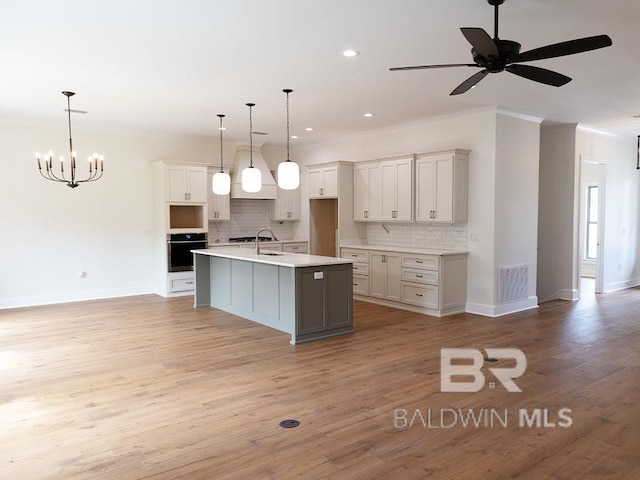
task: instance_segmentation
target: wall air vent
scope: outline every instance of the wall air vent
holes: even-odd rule
[[[498,267],[498,304],[504,304],[516,302],[528,299],[528,264],[505,266]]]

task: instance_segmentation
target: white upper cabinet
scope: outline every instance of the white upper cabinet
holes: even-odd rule
[[[382,182],[381,197],[382,195],[382,213],[381,220],[388,221],[411,222],[413,218],[413,172],[414,156],[409,156],[392,160],[383,161],[380,163]]]
[[[218,195],[214,194],[211,187],[212,183],[213,171],[208,174],[207,190],[208,210],[208,221],[226,221],[230,220],[230,195]]]
[[[382,216],[382,183],[381,170],[379,162],[364,163],[356,164],[354,168],[354,220],[363,222],[366,221],[379,221]]]
[[[393,159],[356,164],[354,168],[354,221],[412,222],[413,217],[413,156],[407,156]]]
[[[166,201],[170,202],[191,203],[207,203],[207,168],[198,166],[174,165],[166,165]]]
[[[338,198],[338,170],[337,166],[327,166],[325,167],[309,168],[308,173],[308,184],[309,198]]]
[[[455,149],[450,151],[424,154],[417,155],[415,163],[416,222],[447,223],[463,222],[467,221],[468,188],[468,151]]]
[[[270,201],[270,219],[276,221],[296,221],[300,220],[300,190],[299,188],[292,190],[285,190],[278,187],[277,190],[277,198]]]

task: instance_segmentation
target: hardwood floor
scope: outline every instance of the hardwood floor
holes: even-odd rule
[[[599,296],[591,295],[578,302],[549,302],[536,309],[494,319],[467,314],[440,319],[358,302],[354,305],[355,334],[293,346],[287,335],[210,308],[192,309],[192,297],[165,299],[153,295],[0,311],[0,478],[16,480],[49,479],[425,479],[640,479],[640,290],[632,289]],[[440,348],[520,348],[529,360],[525,374],[515,380],[523,393],[508,393],[501,385],[474,393],[440,393]],[[548,413],[547,427],[520,426],[519,410]],[[295,429],[280,428],[279,422],[292,417],[302,423]],[[559,410],[570,409],[571,426],[561,426]],[[463,422],[471,415],[481,419],[479,426]],[[487,367],[513,366],[502,360]],[[494,380],[485,367],[487,381]]]

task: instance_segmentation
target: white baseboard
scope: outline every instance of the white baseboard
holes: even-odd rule
[[[527,299],[517,302],[494,306],[481,304],[469,303],[466,304],[466,312],[484,316],[495,317],[501,316],[538,307],[538,301],[537,296],[532,296]]]
[[[615,282],[604,286],[604,292],[607,293],[628,288],[632,288],[640,285],[640,278],[630,279],[625,281]]]
[[[579,290],[575,289],[563,289],[541,300],[540,299],[540,303],[551,302],[549,301],[560,300],[574,301],[579,300],[580,296]]]
[[[114,289],[92,291],[80,292],[70,292],[52,295],[11,298],[0,300],[0,309],[15,308],[43,305],[102,299],[120,297],[150,294],[156,293],[151,285],[143,287],[137,287]]]

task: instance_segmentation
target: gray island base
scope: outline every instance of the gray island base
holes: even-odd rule
[[[267,252],[257,255],[252,249],[224,248],[194,250],[195,290],[194,307],[211,306],[292,335],[290,344],[295,344],[353,332],[353,269],[352,261],[340,258],[291,253]]]

